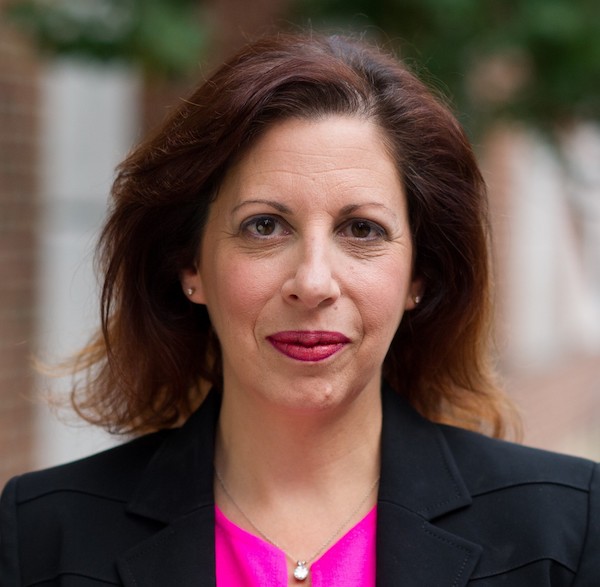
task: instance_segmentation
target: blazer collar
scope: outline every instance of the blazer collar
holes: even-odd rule
[[[168,584],[183,587],[216,587],[215,573],[213,467],[214,441],[221,400],[219,393],[211,392],[199,408],[188,420],[183,427],[170,433],[147,466],[136,493],[128,505],[128,513],[163,522],[167,526],[127,552],[119,559],[117,566],[125,587],[163,587]]]
[[[170,433],[155,454],[146,469],[136,492],[128,507],[129,512],[167,523],[207,506],[214,505],[213,486],[214,471],[213,466],[214,446],[217,422],[220,409],[221,397],[219,393],[210,392],[201,406],[188,420],[183,427]]]
[[[442,433],[438,426],[423,418],[396,393],[385,385],[382,392],[383,425],[382,430],[381,480],[379,494],[379,501],[395,504],[417,514],[425,519],[430,520],[453,510],[471,504],[471,498]]]
[[[419,587],[426,585],[457,587],[466,585],[479,559],[481,547],[435,526],[434,519],[457,509],[469,506],[472,500],[439,426],[423,418],[396,393],[384,385],[382,393],[383,421],[381,455],[381,476],[378,500],[377,545],[377,587],[392,587],[400,584],[404,587]]]
[[[421,417],[393,391],[385,386],[382,392],[383,410],[381,478],[378,499],[377,554],[377,587],[437,585],[459,587],[466,584],[479,558],[481,547],[435,527],[434,518],[471,504],[471,498],[439,427]],[[125,586],[143,585],[151,587],[173,584],[181,586],[214,587],[214,526],[213,465],[214,441],[221,397],[213,391],[182,428],[169,434],[150,462],[128,509],[129,513],[162,522],[167,526],[125,554],[118,563]]]

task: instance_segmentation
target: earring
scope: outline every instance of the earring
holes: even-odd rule
[[[421,301],[421,296],[417,295],[413,298],[414,300],[414,302],[417,306]]]
[[[195,288],[190,287],[185,290],[185,292],[188,296],[192,296],[194,293],[195,292]]]

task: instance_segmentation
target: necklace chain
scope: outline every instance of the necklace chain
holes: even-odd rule
[[[303,578],[308,574],[308,568],[334,541],[364,505],[379,482],[379,477],[377,477],[367,492],[361,499],[357,506],[353,509],[350,515],[337,527],[335,531],[313,555],[307,559],[302,559],[292,556],[276,542],[264,533],[244,511],[230,493],[219,472],[215,468],[215,475],[225,495],[242,516],[259,536],[267,542],[280,550],[291,560],[297,564],[297,569],[306,570],[306,574]]]

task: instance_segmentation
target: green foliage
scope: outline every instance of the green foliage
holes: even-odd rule
[[[489,121],[505,116],[525,120],[543,130],[574,118],[600,119],[600,2],[596,0],[287,0],[291,9],[288,20],[321,28],[363,31],[391,46],[406,60],[449,93],[459,112],[467,113],[466,125],[474,129],[484,127]],[[210,39],[201,11],[207,0],[12,0],[10,15],[28,29],[46,50],[61,54],[75,54],[102,60],[125,59],[140,63],[147,71],[162,75],[183,75],[194,70]]]
[[[447,87],[459,111],[469,113],[468,125],[478,127],[502,115],[520,119],[546,129],[575,118],[600,119],[600,4],[595,0],[296,0],[296,19],[307,21],[315,28],[352,28],[389,43],[408,61],[420,64]]]
[[[200,55],[207,42],[207,31],[202,25],[198,3],[194,0],[17,0],[8,5],[8,16],[31,33],[42,49],[48,52],[64,55],[75,55],[97,60],[105,61],[117,59],[134,61],[150,72],[162,75],[175,76],[184,74],[197,65]]]

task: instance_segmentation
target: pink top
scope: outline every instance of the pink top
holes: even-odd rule
[[[279,549],[266,541],[247,532],[232,522],[215,505],[216,524],[215,528],[216,568],[217,586],[222,587],[252,587],[267,585],[274,587],[288,587],[288,575],[286,555]],[[375,587],[375,571],[376,506],[357,525],[352,528],[315,561],[310,566],[310,577],[313,587],[329,587],[333,585],[352,585],[358,587]],[[296,581],[298,587],[302,585],[301,581]]]

